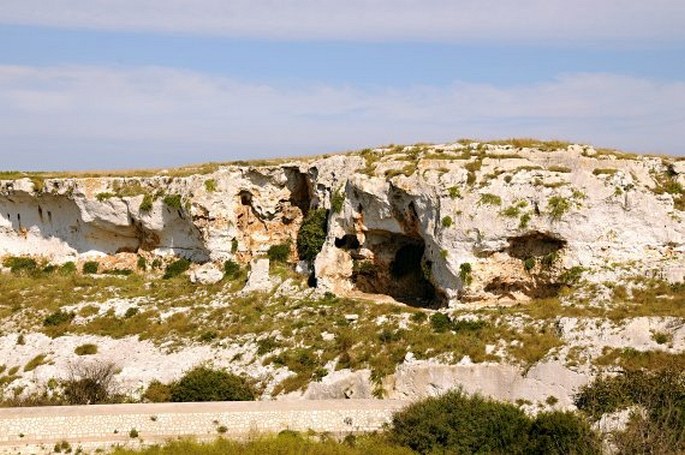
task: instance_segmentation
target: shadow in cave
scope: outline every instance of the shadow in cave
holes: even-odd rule
[[[354,264],[352,280],[356,288],[364,293],[383,294],[393,297],[397,301],[413,306],[425,308],[437,308],[445,305],[434,285],[427,278],[431,264],[424,259],[425,243],[421,238],[381,231],[367,234],[364,246],[373,253],[373,258],[361,258],[353,253]],[[359,243],[354,236],[346,236],[336,241],[336,246],[347,249],[358,248]]]

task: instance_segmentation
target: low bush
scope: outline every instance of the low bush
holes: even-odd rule
[[[3,266],[10,268],[11,272],[15,274],[26,273],[34,272],[39,267],[35,259],[27,257],[8,257],[3,260]]]
[[[576,414],[571,412],[554,411],[538,414],[533,422],[528,435],[529,439],[528,447],[525,453],[533,455],[548,455],[601,454],[599,437],[592,430],[588,422]]]
[[[240,273],[241,269],[239,264],[232,260],[228,260],[224,262],[224,274],[226,278],[232,279],[237,277]]]
[[[177,209],[178,210],[182,208],[182,200],[181,196],[177,194],[172,194],[174,195],[168,195],[163,198],[163,200],[164,204],[171,208]]]
[[[71,312],[66,312],[59,310],[53,313],[52,313],[45,318],[43,322],[43,326],[57,326],[70,323],[75,317],[75,313]]]
[[[451,227],[453,223],[453,221],[451,217],[449,216],[444,216],[441,221],[442,227],[447,228]]]
[[[143,199],[139,207],[139,211],[142,213],[148,213],[152,210],[153,206],[154,200],[153,196],[149,194],[144,194]]]
[[[88,261],[83,264],[82,270],[84,274],[96,274],[98,271],[99,267],[99,263],[95,261]]]
[[[289,241],[277,245],[273,245],[268,249],[267,254],[268,257],[271,262],[275,262],[286,263],[290,254],[291,244]]]
[[[217,189],[217,183],[215,179],[209,179],[204,182],[204,185],[207,192],[215,192]]]
[[[495,454],[545,454],[560,455],[565,454],[592,455],[601,453],[599,439],[582,417],[573,413],[557,411],[539,414],[534,420],[517,407],[478,396],[469,396],[458,390],[415,403],[394,415],[388,436],[392,442],[412,449],[421,454],[449,453],[454,454],[490,453]]]
[[[171,387],[170,395],[171,401],[178,402],[234,401],[251,401],[255,399],[256,393],[252,386],[244,379],[240,377],[221,370],[215,370],[205,367],[196,367],[185,374],[178,382],[174,383]]]
[[[451,330],[452,326],[452,322],[450,318],[446,315],[442,313],[433,313],[430,318],[430,324],[432,329],[437,333],[443,333]]]
[[[142,399],[147,402],[157,403],[170,402],[171,400],[171,385],[165,384],[155,380],[151,382],[143,394]]]
[[[97,345],[90,343],[86,344],[84,344],[79,346],[75,348],[74,353],[80,356],[89,355],[93,355],[97,353],[98,349]]]
[[[186,272],[190,268],[191,262],[185,258],[181,258],[167,265],[162,279],[170,279],[178,276]]]
[[[69,379],[63,382],[64,393],[64,397],[67,403],[73,405],[106,403],[112,401],[111,393],[113,385],[113,381],[116,370],[115,364],[109,363],[92,363],[90,364],[80,364],[71,367]]]
[[[604,414],[638,406],[645,412],[634,412],[625,430],[614,435],[613,441],[617,446],[619,453],[630,454],[656,453],[663,454],[680,454],[685,452],[685,375],[681,368],[649,371],[645,370],[628,370],[621,374],[611,377],[601,376],[582,388],[575,398],[575,403],[578,408],[593,418],[598,419]]]
[[[571,206],[570,202],[566,198],[559,196],[553,196],[548,199],[548,203],[549,215],[552,220],[557,221],[561,219],[565,213],[570,210]]]
[[[393,442],[410,448],[422,454],[435,453],[445,453],[466,454],[479,453],[524,454],[527,446],[527,437],[530,427],[530,421],[523,411],[512,405],[500,403],[477,396],[470,397],[459,391],[452,391],[441,396],[424,400],[411,405],[393,416],[390,437]]]

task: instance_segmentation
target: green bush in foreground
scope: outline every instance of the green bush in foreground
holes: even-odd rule
[[[599,454],[599,441],[585,420],[572,413],[554,412],[544,413],[533,419],[516,406],[477,396],[468,396],[460,391],[451,391],[439,397],[430,398],[414,404],[394,415],[389,436],[391,441],[410,448],[422,454],[442,453],[469,454],[475,453],[514,454],[589,454]]]
[[[204,367],[197,367],[186,373],[178,382],[174,383],[171,387],[170,395],[171,401],[178,402],[234,401],[251,401],[255,399],[256,393],[250,384],[244,379],[240,377],[221,370],[214,370]]]
[[[530,421],[523,411],[513,405],[500,403],[476,396],[470,398],[460,391],[453,391],[441,396],[424,400],[410,406],[393,417],[390,433],[391,440],[399,445],[408,447],[422,454],[433,453],[493,453],[524,454],[527,444],[527,436],[530,426]]]
[[[685,454],[685,374],[680,368],[667,366],[663,369],[654,371],[626,369],[624,373],[609,377],[600,376],[582,388],[576,397],[575,403],[578,408],[593,418],[598,420],[604,413],[610,413],[638,405],[646,412],[633,414],[626,429],[614,436],[614,442],[621,454],[643,454],[647,453],[670,454]]]

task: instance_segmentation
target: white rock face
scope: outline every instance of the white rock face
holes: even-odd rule
[[[244,293],[257,292],[269,292],[273,288],[274,284],[269,275],[269,266],[270,262],[269,259],[263,258],[252,261],[251,266],[247,282],[242,292]]]
[[[223,271],[218,268],[215,264],[211,263],[206,263],[194,270],[190,274],[190,282],[208,285],[206,284],[213,284],[217,283],[222,280],[224,275]]]

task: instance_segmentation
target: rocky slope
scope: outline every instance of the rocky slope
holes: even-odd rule
[[[328,293],[362,303],[348,311],[384,301],[386,315],[336,314],[354,325],[379,328],[381,343],[402,350],[389,372],[363,356],[341,365],[341,350],[329,352],[326,346],[340,344],[341,333],[319,327],[316,354],[322,369],[302,383],[305,397],[368,396],[379,389],[391,397],[417,397],[460,385],[510,400],[570,404],[573,392],[597,372],[596,359],[606,353],[601,348],[659,350],[678,356],[685,347],[681,306],[650,312],[650,302],[610,323],[605,317],[639,293],[685,279],[685,161],[676,158],[639,156],[575,145],[526,142],[486,144],[465,142],[451,144],[384,147],[350,154],[271,165],[215,166],[209,172],[178,175],[170,171],[151,176],[69,178],[35,175],[0,181],[0,257],[34,257],[47,264],[98,262],[100,271],[135,270],[141,263],[168,263],[180,255],[194,262],[190,272],[193,282],[214,283],[224,278],[220,264],[230,260],[252,270],[243,290],[213,288],[211,295],[177,304],[141,294],[138,300],[112,292],[67,299],[56,304],[80,315],[71,324],[85,326],[99,317],[124,318],[127,308],[154,305],[160,322],[181,311],[204,319],[212,308],[232,312],[236,301],[260,291],[266,305],[283,305],[268,333],[241,333],[230,339],[185,341],[168,350],[163,339],[142,342],[128,333],[118,336],[69,328],[52,339],[39,324],[48,312],[24,309],[6,313],[0,349],[5,366],[22,365],[38,353],[49,353],[50,362],[2,384],[8,390],[21,386],[20,394],[65,374],[75,346],[92,341],[101,346],[99,357],[115,361],[121,368],[120,379],[125,391],[141,390],[153,379],[172,380],[192,365],[207,361],[252,375],[262,381],[269,396],[297,368],[269,357],[287,352],[289,336],[276,322],[303,315],[296,302],[330,298]],[[406,343],[407,333],[429,324],[413,314],[436,309],[451,316],[452,321],[482,320],[499,330],[483,334],[480,326],[474,329],[478,350],[448,346],[433,351]],[[321,215],[323,242],[312,255],[297,247],[303,220]],[[278,277],[263,258],[276,245],[287,245],[291,267]],[[541,356],[512,355],[518,349],[534,350],[541,334],[528,334],[530,328],[555,332]],[[553,300],[560,314],[526,313]],[[661,297],[680,303],[682,288],[671,286]],[[17,293],[6,292],[1,305],[8,308],[19,305]],[[278,342],[270,349],[258,349],[267,335]],[[653,333],[667,333],[669,344],[654,342]],[[79,312],[95,304],[95,314],[82,317]],[[2,284],[10,289],[11,274],[6,268]],[[27,333],[20,348],[16,344],[18,331]],[[308,348],[306,336],[293,348]],[[463,336],[453,327],[449,336]]]

